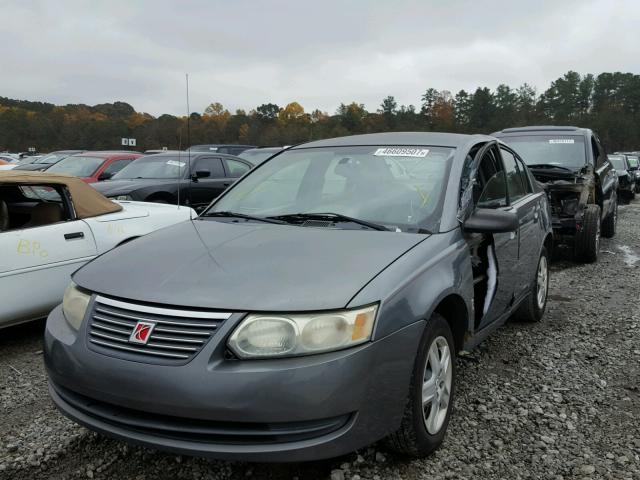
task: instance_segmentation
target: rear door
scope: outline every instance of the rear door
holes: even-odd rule
[[[514,275],[517,281],[514,293],[515,298],[519,298],[530,286],[538,261],[538,254],[542,240],[541,235],[542,230],[540,226],[541,192],[534,194],[522,162],[513,151],[501,145],[500,149],[507,178],[507,187],[510,203],[519,219],[518,246],[518,266]]]
[[[197,210],[199,210],[207,206],[211,201],[217,197],[231,184],[231,180],[226,177],[221,158],[217,156],[201,156],[194,163],[191,170],[193,175],[190,190],[190,194],[191,206]],[[199,172],[206,172],[207,176],[196,178]]]
[[[53,307],[61,302],[63,293],[70,280],[70,274],[82,265],[96,256],[97,252],[95,243],[91,230],[83,220],[75,219],[64,191],[61,187],[44,187],[29,187],[33,193],[26,192],[27,196],[46,192],[46,197],[52,200],[55,193],[60,202],[50,201],[60,207],[62,214],[61,221],[37,226],[29,226],[0,233],[0,277],[0,291],[6,301],[0,302],[0,325],[37,318],[46,315]]]

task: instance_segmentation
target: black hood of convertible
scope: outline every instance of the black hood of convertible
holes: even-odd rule
[[[122,195],[128,194],[139,189],[177,183],[179,179],[124,179],[120,180],[109,180],[91,184],[95,188],[105,196]]]
[[[176,306],[243,311],[308,311],[343,308],[373,278],[399,257],[427,237],[417,234],[356,230],[343,230],[254,223],[233,224],[209,219],[181,223],[133,241],[97,258],[74,274],[74,281],[82,287],[93,292],[133,301]]]

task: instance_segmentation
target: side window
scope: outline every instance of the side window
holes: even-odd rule
[[[71,220],[70,211],[67,200],[62,193],[63,186],[33,185],[29,186],[7,187],[0,190],[0,214],[4,216],[3,222],[6,226],[2,230],[24,229],[44,226]]]
[[[124,160],[119,160],[115,161],[108,166],[103,173],[105,173],[113,175],[121,170],[126,166],[133,160],[131,159],[122,159]]]
[[[192,169],[192,173],[203,171],[209,172],[208,178],[220,178],[225,177],[223,166],[220,158],[212,157],[205,157],[197,160],[195,164],[195,168]]]
[[[231,159],[224,159],[225,164],[229,177],[237,178],[243,175],[250,170],[249,166],[239,161]]]
[[[486,152],[479,165],[478,172],[478,186],[480,191],[479,195],[473,194],[478,197],[477,206],[483,208],[497,208],[507,205],[507,195],[505,179],[505,173],[500,161],[497,157],[495,149],[492,149]]]
[[[525,194],[533,193],[533,189],[531,180],[531,176],[530,176],[527,168],[521,158],[516,155],[515,154],[515,158],[520,176],[521,177],[521,181],[525,191]]]
[[[505,149],[501,149],[502,156],[505,170],[508,193],[510,202],[512,203],[524,197],[527,193],[524,186],[520,172],[517,166],[515,158],[513,154]]]

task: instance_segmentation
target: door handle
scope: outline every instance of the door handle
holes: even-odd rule
[[[73,232],[75,233],[64,234],[64,236],[65,240],[69,240],[78,239],[84,238],[84,233],[82,232]]]
[[[223,185],[225,187],[227,187],[231,185],[233,183],[231,182],[224,182]]]

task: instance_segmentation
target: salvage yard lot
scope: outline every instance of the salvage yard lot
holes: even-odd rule
[[[591,478],[640,479],[640,256],[640,201],[621,207],[616,238],[603,240],[598,263],[582,265],[566,259],[557,260],[553,267],[548,307],[543,321],[538,324],[509,323],[459,362],[458,396],[445,445],[430,458],[410,461],[390,453],[380,444],[332,461],[285,465],[259,465],[205,461],[138,448],[94,434],[60,416],[49,399],[42,357],[42,321],[0,332],[0,479],[69,478],[169,479],[180,478],[346,478],[416,478],[539,478],[546,479]]]

